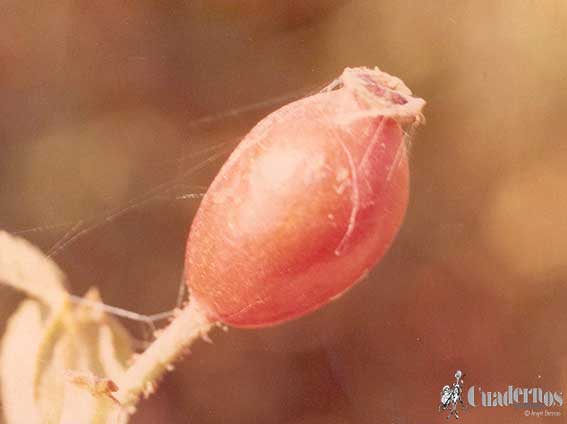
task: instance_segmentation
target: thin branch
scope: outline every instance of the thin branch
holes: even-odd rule
[[[215,324],[208,319],[196,302],[190,302],[160,334],[147,350],[137,357],[134,363],[116,383],[119,388],[115,395],[116,399],[124,406],[133,408],[141,395],[149,395],[154,391],[158,381],[165,372],[173,369],[172,364],[187,352],[193,342],[206,335]]]

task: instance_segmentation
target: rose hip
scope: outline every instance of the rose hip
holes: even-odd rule
[[[203,199],[190,231],[186,256],[186,274],[192,302],[197,302],[211,320],[218,320],[231,325],[245,327],[269,325],[303,315],[332,300],[362,278],[383,256],[392,242],[402,222],[408,201],[408,147],[404,139],[404,129],[422,122],[421,110],[425,102],[413,96],[403,82],[377,69],[347,68],[338,80],[319,93],[284,106],[261,121],[242,141],[219,172]]]
[[[426,102],[413,96],[401,81],[377,69],[347,68],[340,77],[320,93],[285,106],[262,120],[242,141],[220,171],[203,199],[190,231],[186,255],[186,273],[191,299],[156,339],[134,362],[117,382],[116,400],[131,410],[143,393],[149,394],[159,379],[195,340],[206,335],[217,322],[244,327],[266,326],[301,316],[332,300],[362,278],[383,256],[392,242],[402,222],[408,199],[408,161],[404,130],[422,122],[421,110]]]

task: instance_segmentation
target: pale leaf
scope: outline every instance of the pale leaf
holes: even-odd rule
[[[57,265],[37,248],[25,240],[0,230],[0,282],[19,290],[37,299],[50,306],[55,307],[63,302],[67,295],[64,285],[64,277]]]

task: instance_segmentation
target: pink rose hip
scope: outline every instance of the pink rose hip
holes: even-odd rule
[[[152,391],[160,378],[195,341],[203,337],[219,322],[239,327],[262,327],[301,316],[329,302],[359,281],[383,256],[396,236],[405,214],[409,192],[408,148],[404,131],[424,121],[420,111],[426,102],[412,96],[410,90],[398,79],[376,69],[347,68],[339,78],[321,92],[283,107],[262,120],[242,141],[219,172],[203,199],[190,230],[185,262],[190,298],[188,303],[117,381],[116,400],[131,412],[141,396]]]
[[[347,68],[338,80],[319,93],[284,106],[261,121],[242,141],[219,172],[203,199],[191,228],[186,253],[186,274],[192,302],[196,302],[210,319],[241,327],[265,326],[301,316],[327,303],[357,282],[381,259],[391,244],[403,220],[408,200],[409,171],[404,129],[422,122],[421,110],[425,102],[415,97],[400,80],[376,69]]]

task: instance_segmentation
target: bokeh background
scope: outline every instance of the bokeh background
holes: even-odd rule
[[[0,0],[0,227],[30,240],[50,254],[67,274],[71,292],[81,294],[96,284],[106,303],[146,315],[174,308],[181,279],[185,239],[200,197],[241,136],[265,114],[296,98],[312,93],[336,77],[347,66],[376,66],[402,78],[415,93],[427,100],[427,123],[413,139],[411,201],[404,227],[388,255],[366,280],[335,303],[303,319],[269,329],[213,333],[214,345],[202,343],[164,380],[157,394],[143,403],[133,423],[272,423],[303,424],[447,422],[437,408],[440,390],[460,367],[466,372],[465,383],[489,390],[505,390],[509,384],[567,392],[567,269],[567,1],[451,1],[311,0],[287,2],[274,0],[134,2]],[[462,414],[462,422],[513,423],[539,421],[514,408],[470,408]],[[0,287],[0,330],[22,296]],[[140,324],[125,323],[142,341],[148,336]],[[541,420],[567,422],[564,417]]]

